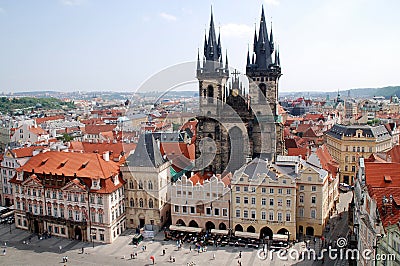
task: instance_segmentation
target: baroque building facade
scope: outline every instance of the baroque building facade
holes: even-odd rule
[[[10,181],[14,187],[13,193],[15,204],[15,219],[17,228],[28,230],[37,234],[49,233],[56,236],[85,241],[91,241],[103,243],[112,243],[125,229],[125,202],[124,181],[120,175],[119,164],[109,160],[108,154],[101,155],[93,153],[80,153],[49,151],[34,156],[23,166],[17,169],[18,173]]]

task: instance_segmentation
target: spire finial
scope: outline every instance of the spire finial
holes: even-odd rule
[[[250,60],[249,49],[249,44],[248,42],[248,46],[247,59],[247,66],[251,65],[250,64]]]
[[[199,71],[201,67],[200,66],[200,62],[199,51],[199,47],[198,50],[197,63],[197,70]]]
[[[226,56],[225,69],[228,69],[228,59],[227,48],[226,50]]]

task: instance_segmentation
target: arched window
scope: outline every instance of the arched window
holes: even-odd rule
[[[139,189],[143,189],[143,184],[141,180],[139,182]]]
[[[133,182],[131,179],[129,182],[129,188],[132,189],[134,188]]]
[[[134,200],[132,197],[130,200],[130,207],[134,207]]]
[[[153,185],[151,181],[148,181],[148,188],[149,190],[153,190]]]
[[[149,208],[153,208],[153,200],[151,199],[149,199]]]
[[[143,208],[144,204],[143,206],[143,200],[141,197],[139,200],[139,207],[142,208]]]

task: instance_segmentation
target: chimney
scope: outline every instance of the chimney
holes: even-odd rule
[[[107,151],[103,153],[103,159],[108,162],[110,158],[109,155],[109,151]]]

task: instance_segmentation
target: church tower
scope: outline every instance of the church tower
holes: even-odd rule
[[[225,67],[223,61],[220,34],[218,34],[218,40],[216,37],[212,9],[208,36],[208,39],[206,34],[204,40],[204,47],[203,64],[201,65],[200,55],[198,50],[197,67],[197,78],[199,81],[200,110],[206,112],[203,114],[217,114],[218,108],[225,98],[225,89],[227,80],[229,76],[228,62],[226,57]]]
[[[276,142],[271,148],[279,155],[284,153],[283,129],[283,125],[280,123],[278,113],[278,84],[281,74],[281,70],[279,52],[275,47],[273,37],[272,26],[269,35],[267,29],[264,8],[262,7],[261,17],[258,34],[258,36],[256,29],[254,33],[254,40],[252,52],[248,51],[247,56],[246,75],[253,81],[250,85],[250,94],[252,106],[255,113],[259,113],[268,123],[272,122],[275,124]],[[255,124],[254,129],[255,138],[254,142],[260,142],[259,137],[266,134],[260,134],[263,132],[269,134],[268,131],[273,129],[266,129],[267,131],[263,130],[262,126]],[[261,147],[255,147],[255,153],[263,153],[263,151],[257,149]],[[265,104],[269,105],[268,113],[265,113]]]

